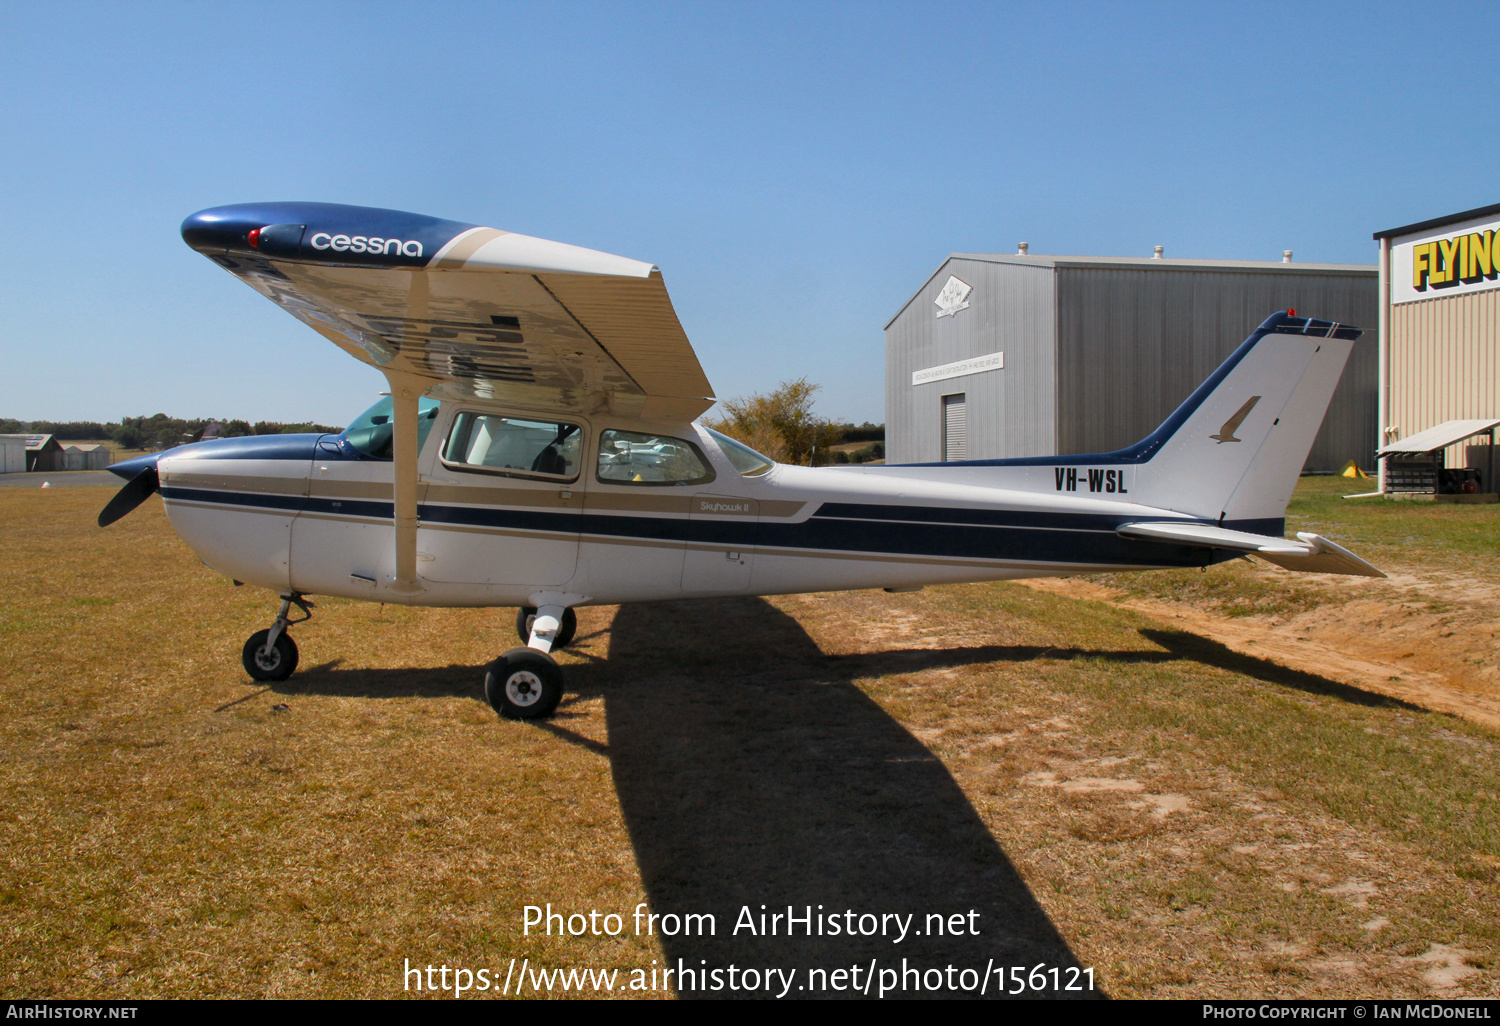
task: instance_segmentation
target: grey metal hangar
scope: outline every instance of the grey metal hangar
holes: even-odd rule
[[[1280,262],[1167,259],[1161,255],[1139,258],[1030,255],[1024,242],[1015,254],[952,254],[943,262],[885,326],[887,461],[892,464],[1040,456],[1060,452],[1108,452],[1131,445],[1165,419],[1269,311],[1292,308],[1315,317],[1364,327],[1378,321],[1376,265],[1297,264],[1287,251]],[[1336,471],[1353,458],[1364,470],[1375,470],[1377,365],[1375,347],[1356,345],[1304,468],[1310,471]]]

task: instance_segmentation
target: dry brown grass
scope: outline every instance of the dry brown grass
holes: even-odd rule
[[[272,615],[267,594],[232,587],[202,566],[172,534],[156,499],[105,533],[91,523],[108,490],[69,489],[0,495],[10,556],[0,574],[0,672],[6,709],[0,770],[7,799],[0,829],[0,964],[8,993],[35,996],[387,995],[401,990],[400,960],[491,967],[517,951],[521,905],[553,896],[586,907],[629,909],[643,896],[604,757],[544,729],[497,720],[476,688],[484,663],[515,642],[506,612],[425,611],[328,601],[299,633],[304,671],[272,691],[249,683],[238,664],[239,646]],[[526,942],[532,958],[621,965],[650,964],[650,943],[557,944]],[[558,727],[591,718],[592,698],[564,709]],[[582,619],[585,639],[609,620],[592,611]],[[579,653],[603,650],[597,635]]]
[[[12,996],[391,996],[402,992],[401,961],[504,969],[507,960],[649,969],[653,959],[807,967],[905,956],[921,964],[1080,962],[1115,996],[1495,996],[1500,843],[1490,810],[1500,795],[1500,745],[1488,732],[1233,653],[1108,607],[998,586],[583,610],[567,666],[571,691],[555,720],[539,725],[499,721],[478,694],[482,665],[513,642],[510,611],[415,610],[327,601],[298,633],[304,670],[272,690],[248,684],[238,664],[239,645],[271,616],[270,596],[220,581],[173,537],[156,500],[103,533],[91,523],[108,490],[0,491],[8,558],[0,569],[0,787],[0,976]],[[886,942],[729,937],[734,911],[763,902],[875,911],[981,911],[982,936]],[[547,902],[568,910],[718,911],[716,938],[522,938],[521,906]]]

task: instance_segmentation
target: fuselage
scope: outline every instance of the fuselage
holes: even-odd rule
[[[558,596],[564,605],[925,585],[1205,564],[1233,553],[1122,538],[1114,530],[1124,522],[1197,519],[1134,502],[1136,465],[1105,466],[1088,457],[965,465],[848,467],[757,466],[698,424],[567,416],[565,425],[538,413],[445,402],[423,414],[417,547],[419,590],[393,590],[392,462],[370,443],[368,426],[339,435],[262,436],[195,443],[153,457],[173,528],[210,567],[235,580],[277,591],[434,606],[536,606],[539,594]]]

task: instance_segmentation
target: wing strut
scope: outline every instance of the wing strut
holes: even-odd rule
[[[416,554],[418,514],[418,401],[426,383],[419,377],[387,369],[385,373],[390,386],[393,403],[393,468],[394,490],[395,569],[391,590],[398,593],[412,594],[424,590],[416,571]]]

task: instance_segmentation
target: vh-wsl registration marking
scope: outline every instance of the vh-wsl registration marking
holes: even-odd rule
[[[1080,492],[1080,483],[1090,493],[1129,494],[1124,470],[1098,468],[1054,467],[1056,491]]]

